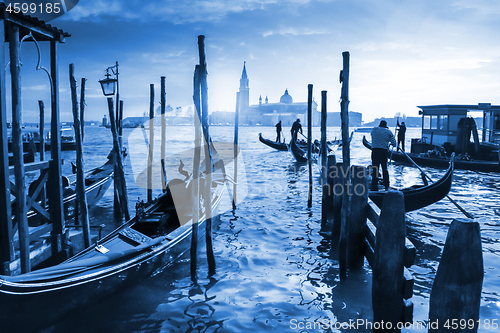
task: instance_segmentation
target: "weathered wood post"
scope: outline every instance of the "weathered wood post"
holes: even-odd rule
[[[324,184],[326,180],[327,164],[328,147],[327,146],[327,91],[322,91],[321,94],[321,139],[320,146],[321,164],[320,162],[321,168],[321,183]]]
[[[85,104],[86,106],[85,99],[85,90],[86,78],[82,78],[81,81],[81,85],[80,104],[80,112],[81,128],[81,132],[82,142],[84,138],[84,128],[85,124],[84,119],[85,119],[84,115],[85,111]]]
[[[58,42],[52,39],[50,42],[52,88],[51,86],[51,138],[50,142],[51,156],[49,176],[48,182],[52,185],[47,187],[47,196],[49,200],[49,209],[52,226],[51,238],[52,256],[58,256],[61,252],[63,256],[67,256],[67,250],[66,229],[65,225],[62,186],[62,182],[60,134],[59,99],[58,50]]]
[[[333,222],[329,226],[328,221],[333,220],[334,210],[334,180],[336,164],[336,159],[335,155],[329,155],[327,159],[325,171],[325,180],[322,186],[322,224],[321,231],[332,231],[332,237],[333,235],[333,230],[332,226]],[[338,244],[338,237],[337,240],[335,244]]]
[[[115,184],[117,188],[118,196],[119,206],[121,210],[125,216],[127,222],[130,218],[128,208],[128,204],[127,191],[123,168],[123,164],[121,150],[119,140],[118,132],[116,128],[116,123],[114,117],[113,102],[113,98],[108,98],[108,109],[110,118],[110,122],[113,139],[113,148],[115,155],[116,160],[115,163]],[[123,216],[119,216],[119,222],[123,222]]]
[[[25,174],[23,156],[23,146],[21,128],[22,125],[21,84],[19,44],[19,27],[14,25],[9,25],[10,53],[10,63],[12,99],[12,149],[14,160],[14,164],[15,186],[14,191],[16,199],[15,212],[15,219],[18,225],[20,250],[21,272],[24,273],[31,271],[30,259],[29,238],[29,231],[27,217],[25,181]]]
[[[403,321],[404,297],[403,291],[404,263],[405,236],[406,232],[404,202],[404,196],[402,192],[392,190],[387,192],[384,198],[380,216],[377,226],[375,249],[375,256],[373,265],[372,290],[372,305],[374,314],[373,319],[373,323],[385,323],[384,328],[388,328],[390,324],[392,329],[387,330],[374,328],[374,332],[384,332],[389,331],[400,332],[401,330],[396,328],[398,323]]]
[[[344,167],[343,163],[337,163],[332,166],[333,169],[330,171],[332,175],[332,187],[333,203],[332,201],[333,209],[333,216],[332,239],[332,249],[338,252],[339,248],[339,244],[341,231],[342,217],[341,213],[342,211],[342,203],[344,188],[345,176]]]
[[[152,182],[153,174],[152,176],[153,170],[153,165],[154,143],[154,84],[150,84],[150,98],[149,121],[149,145],[147,167],[147,202],[151,202],[153,198],[153,186]]]
[[[349,197],[348,192],[350,176],[350,155],[349,132],[349,119],[348,108],[349,100],[348,96],[349,78],[349,52],[343,52],[343,69],[340,75],[340,80],[342,84],[341,95],[341,124],[343,167],[348,173],[343,175],[345,176],[344,189],[342,199],[341,224],[341,230],[339,244],[339,258],[340,274],[341,278],[346,276],[347,266],[347,229],[348,217]]]
[[[74,122],[73,125],[75,132],[76,146],[76,155],[77,177],[76,190],[77,200],[74,207],[78,206],[79,216],[75,216],[75,222],[80,218],[84,239],[85,247],[89,247],[91,242],[89,217],[88,216],[88,209],[85,191],[85,184],[83,156],[83,151],[81,127],[79,116],[76,81],[74,75],[74,64],[69,64],[69,71],[71,94],[73,118]]]
[[[348,223],[347,262],[348,268],[360,269],[364,263],[364,244],[366,221],[366,211],[368,196],[368,180],[366,170],[366,168],[362,166],[351,166],[351,184],[349,196],[351,195],[349,225]]]
[[[451,224],[448,232],[441,259],[434,281],[430,298],[429,321],[429,331],[438,332],[458,331],[463,332],[478,332],[481,293],[484,274],[480,229],[479,223],[469,219],[455,219]],[[486,329],[484,323],[480,327]]]
[[[205,51],[205,36],[201,35],[197,37],[198,39],[200,66],[201,104],[202,102],[202,125],[205,142],[204,144],[205,148],[206,176],[204,190],[204,195],[206,226],[206,231],[205,235],[206,241],[207,258],[209,270],[209,274],[214,274],[216,268],[215,257],[213,252],[212,231],[212,200],[211,196],[213,164],[211,148],[211,138],[209,132],[209,127],[208,116],[209,112],[208,107],[208,100],[207,69]]]
[[[166,121],[165,117],[166,107],[166,77],[162,75],[161,80],[160,110],[161,116],[161,152],[160,156],[161,160],[162,184],[163,193],[167,191],[167,178],[165,161],[166,147]]]
[[[236,207],[237,193],[237,175],[238,147],[239,113],[239,104],[240,94],[241,93],[237,92],[236,97],[235,119],[234,130],[234,146],[233,150],[234,164],[234,172],[233,176],[234,180],[233,189],[233,201],[232,199],[233,209],[237,208]]]
[[[200,120],[201,114],[200,110],[201,106],[200,99],[200,82],[199,65],[196,65],[194,76],[194,87],[193,100],[195,108],[194,109],[194,115],[195,137],[194,146],[193,169],[193,184],[192,188],[193,192],[192,199],[193,197],[193,209],[192,232],[190,255],[190,263],[191,277],[194,282],[197,278],[196,270],[197,272],[197,255],[198,233],[198,226],[200,207],[200,195],[199,191],[200,175],[201,145],[201,137]]]
[[[312,155],[311,157],[312,149],[312,101],[313,85],[309,83],[308,88],[308,98],[307,121],[308,134],[307,139],[307,149],[308,169],[309,179],[308,202],[308,208],[312,207],[312,193],[313,189],[312,178]]]
[[[329,204],[328,199],[333,200],[333,197],[329,196],[328,176],[329,167],[327,157],[328,159],[327,138],[327,92],[322,90],[321,95],[321,143],[320,147],[321,149],[320,153],[321,159],[321,174],[322,196],[322,231],[327,227],[327,219]]]

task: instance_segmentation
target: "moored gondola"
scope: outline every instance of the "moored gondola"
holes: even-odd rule
[[[0,320],[3,329],[19,329],[27,325],[30,329],[35,330],[62,317],[71,311],[90,304],[151,276],[172,263],[190,248],[193,221],[191,205],[191,176],[189,180],[174,179],[169,182],[168,190],[148,205],[139,205],[136,210],[136,216],[119,227],[95,244],[60,264],[17,276],[0,276]],[[221,167],[213,172],[211,197],[212,217],[215,216],[225,188],[225,177]],[[199,238],[204,235],[206,217],[203,207],[200,212],[199,227]]]

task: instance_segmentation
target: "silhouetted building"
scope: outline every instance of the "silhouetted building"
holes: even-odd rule
[[[307,126],[307,116],[308,102],[294,102],[292,97],[286,89],[279,102],[275,103],[269,103],[267,95],[263,104],[261,95],[259,98],[259,104],[249,105],[249,81],[246,69],[246,63],[244,65],[240,81],[239,96],[239,104],[240,116],[239,120],[241,124],[254,125],[256,124],[273,126],[281,119],[283,126],[290,126],[297,118],[301,119],[302,126]],[[320,113],[317,109],[317,104],[313,99],[312,106],[312,126],[319,126],[320,122]]]

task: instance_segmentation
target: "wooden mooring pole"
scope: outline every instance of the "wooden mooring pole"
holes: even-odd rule
[[[484,273],[480,229],[479,223],[469,219],[455,219],[450,225],[439,266],[434,281],[430,298],[429,321],[429,332],[446,332],[457,331],[459,327],[461,332],[477,332],[480,324],[479,317],[481,294]],[[488,329],[481,324],[481,328]]]
[[[197,65],[195,69],[194,78],[194,87],[193,100],[195,108],[194,113],[195,139],[194,144],[193,171],[193,184],[192,188],[193,192],[192,198],[193,202],[192,239],[191,237],[190,260],[191,279],[196,282],[197,276],[197,255],[198,233],[198,226],[200,207],[200,197],[199,193],[200,173],[201,147],[201,135],[200,120],[201,114],[200,110],[201,106],[200,99],[201,99],[200,92],[200,83],[199,66]]]
[[[339,244],[339,255],[340,277],[345,278],[347,271],[347,231],[349,200],[349,194],[348,194],[350,175],[350,155],[349,132],[349,116],[348,111],[349,99],[348,95],[349,79],[349,52],[343,52],[343,69],[340,74],[340,82],[342,83],[341,96],[341,123],[342,145],[343,167],[347,172],[347,175],[344,175],[344,188],[342,198],[341,223],[341,230]]]
[[[308,88],[308,98],[307,121],[307,129],[308,127],[307,144],[308,174],[309,174],[308,199],[308,207],[311,208],[312,206],[312,194],[313,190],[312,177],[312,154],[311,156],[312,150],[312,101],[313,85],[309,83]]]
[[[373,323],[380,323],[384,321],[386,329],[389,322],[392,328],[390,332],[399,332],[402,330],[397,328],[397,324],[403,322],[404,296],[403,289],[404,273],[404,255],[406,230],[404,204],[404,196],[402,192],[396,191],[388,191],[384,198],[380,216],[378,221],[376,235],[374,264],[373,262],[372,293]],[[382,329],[374,329],[374,332],[384,332],[389,331]]]
[[[89,217],[88,216],[88,209],[85,191],[84,162],[83,164],[83,151],[81,127],[81,123],[84,119],[79,119],[79,115],[76,80],[74,76],[74,64],[69,64],[69,72],[72,106],[73,118],[74,122],[73,125],[75,131],[76,145],[76,155],[77,177],[76,189],[77,201],[74,205],[78,207],[79,216],[75,216],[75,221],[80,220],[81,222],[85,247],[89,247],[91,242]]]
[[[208,116],[209,112],[208,107],[208,100],[207,69],[205,51],[205,36],[201,35],[198,38],[198,42],[200,66],[201,103],[202,105],[202,125],[204,137],[206,176],[204,190],[204,195],[206,226],[206,231],[205,235],[206,241],[207,258],[210,275],[215,274],[216,267],[215,258],[213,251],[212,232],[212,220],[213,216],[212,207],[212,200],[211,196],[213,164],[211,146],[211,138],[209,132],[209,125]]]
[[[350,213],[348,226],[347,257],[347,265],[349,269],[359,269],[363,267],[364,261],[364,244],[366,221],[366,210],[368,198],[368,181],[366,168],[362,166],[351,166],[351,185],[349,190],[350,200]]]
[[[232,204],[233,206],[233,210],[236,209],[237,193],[237,173],[238,163],[237,165],[238,159],[238,147],[239,113],[239,106],[240,94],[241,93],[237,92],[236,97],[235,119],[234,130],[234,146],[233,150],[234,164],[234,181],[232,194],[233,196]]]
[[[149,148],[148,152],[147,173],[147,202],[151,202],[153,198],[153,185],[152,181],[153,165],[154,143],[154,84],[150,84],[150,97],[149,120]]]
[[[108,108],[110,119],[111,128],[113,139],[113,148],[115,155],[116,160],[115,163],[115,187],[117,188],[119,207],[121,211],[125,216],[127,222],[130,218],[128,208],[127,189],[124,174],[122,157],[121,150],[119,142],[119,138],[114,117],[114,112],[113,99],[108,97]],[[119,223],[123,222],[123,217],[121,214],[119,217]]]
[[[167,178],[165,161],[166,147],[166,121],[165,117],[166,107],[166,77],[162,75],[161,80],[160,104],[161,122],[161,151],[160,155],[161,163],[161,169],[162,175],[161,179],[162,183],[162,189],[165,193],[167,189]]]
[[[322,91],[321,94],[321,142],[320,146],[321,168],[322,201],[322,210],[321,229],[326,231],[328,216],[328,212],[331,208],[330,203],[333,203],[333,196],[331,196],[331,188],[328,183],[329,163],[331,163],[329,159],[328,153],[327,140],[327,91]],[[335,158],[335,155],[331,155]]]

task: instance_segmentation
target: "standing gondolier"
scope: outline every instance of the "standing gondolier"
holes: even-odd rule
[[[373,128],[371,132],[372,142],[372,171],[373,169],[371,189],[373,191],[378,191],[378,186],[379,168],[381,165],[383,178],[383,185],[387,191],[389,187],[389,174],[387,168],[387,160],[389,144],[397,148],[397,142],[392,132],[387,127],[387,123],[385,120],[381,120],[379,126]]]
[[[406,129],[405,122],[399,123],[399,119],[397,119],[397,126],[398,130],[397,141],[397,146],[400,147],[400,142],[401,144],[401,148],[404,152],[405,150],[405,137]]]
[[[281,120],[275,125],[276,129],[277,136],[276,138],[276,142],[281,142],[281,137],[282,127]]]
[[[300,131],[301,134],[303,134],[302,127],[301,123],[299,118],[292,124],[291,131],[291,135],[293,139],[294,135]]]

